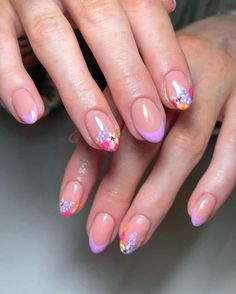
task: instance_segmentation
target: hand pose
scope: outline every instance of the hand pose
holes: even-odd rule
[[[199,181],[190,198],[188,205],[188,212],[191,217],[193,225],[198,226],[203,224],[212,218],[227,198],[235,185],[236,175],[236,117],[235,113],[236,105],[236,33],[235,28],[236,16],[218,16],[196,23],[179,32],[178,39],[185,54],[190,67],[194,86],[194,102],[192,107],[186,112],[177,113],[172,111],[167,111],[167,124],[168,132],[162,146],[138,141],[131,136],[126,127],[122,128],[122,137],[120,149],[113,157],[110,166],[99,187],[89,216],[87,224],[90,246],[93,252],[100,253],[120,232],[120,246],[123,253],[131,253],[148,241],[169,210],[180,188],[192,170],[200,160],[206,148],[217,120],[223,122],[210,165]],[[74,135],[73,140],[78,139],[78,145],[68,164],[62,185],[60,203],[61,214],[67,216],[79,211],[83,207],[96,180],[102,161],[102,154],[92,149],[88,149],[83,140]],[[152,171],[137,192],[137,188],[144,173],[151,162]],[[109,97],[109,91],[104,92]]]

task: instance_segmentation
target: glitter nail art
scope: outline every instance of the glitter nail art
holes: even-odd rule
[[[174,106],[179,109],[181,110],[185,110],[189,108],[192,103],[192,97],[193,95],[192,88],[187,89],[185,88],[180,88],[175,99],[172,101]]]
[[[114,132],[110,132],[106,129],[103,129],[98,132],[96,139],[97,143],[103,150],[108,151],[115,151],[118,149],[119,143],[118,130],[117,130]]]
[[[131,233],[127,239],[127,232],[128,228],[126,227],[125,227],[122,232],[120,236],[120,249],[122,253],[127,254],[133,253],[136,250],[137,246],[137,234],[135,233]]]
[[[60,202],[59,206],[60,210],[60,214],[64,217],[71,217],[74,213],[79,207],[79,205],[72,201],[68,201],[63,199]]]

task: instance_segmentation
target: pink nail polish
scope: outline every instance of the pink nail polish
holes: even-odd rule
[[[150,221],[144,216],[140,215],[138,215],[133,217],[130,221],[123,229],[120,234],[120,249],[122,253],[127,254],[133,253],[139,247],[140,247],[145,240],[151,225]]]
[[[17,89],[12,95],[12,104],[16,113],[22,121],[28,124],[31,124],[35,123],[38,119],[38,110],[35,102],[34,101],[33,96],[25,89]]]
[[[183,73],[179,71],[173,71],[169,73],[168,73],[165,78],[165,93],[166,99],[172,103],[177,109],[181,110],[185,110],[189,108],[192,103],[192,100],[193,94],[191,86],[187,79]]]
[[[59,204],[60,214],[64,217],[70,217],[76,212],[77,212],[80,206],[81,201],[83,193],[83,189],[81,184],[79,182],[75,181],[70,181],[72,182],[67,183],[61,195],[61,199]]]
[[[92,111],[89,111],[86,117],[86,123],[88,131],[90,134],[95,143],[102,149],[109,152],[112,152],[117,150],[119,145],[119,141],[120,133],[118,128],[114,125],[106,114],[100,111],[94,110],[90,110]]]
[[[191,220],[193,225],[197,227],[202,225],[208,221],[214,212],[215,207],[217,202],[215,197],[212,195],[208,193],[205,193],[199,198],[193,207],[191,215]]]
[[[144,98],[140,98],[135,101],[132,106],[132,116],[134,125],[138,133],[145,139],[150,142],[155,143],[159,142],[163,139],[165,130],[164,128],[164,124],[160,113],[157,107],[150,99]]]
[[[101,213],[96,216],[96,217],[91,227],[89,234],[89,242],[90,248],[93,253],[97,254],[103,251],[107,246],[110,242],[112,237],[113,232],[115,223],[113,217],[106,213]]]

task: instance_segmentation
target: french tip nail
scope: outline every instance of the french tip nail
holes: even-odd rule
[[[193,211],[191,215],[191,221],[193,226],[198,227],[202,226],[202,225],[206,222],[202,220],[196,215],[197,214]]]
[[[143,138],[147,140],[148,142],[153,143],[158,143],[162,141],[164,137],[165,133],[165,129],[164,124],[165,123],[161,122],[161,125],[159,130],[155,132],[151,133],[143,132],[144,131],[139,131],[139,132]]]
[[[114,229],[115,224],[114,220],[112,216],[106,213],[99,213],[95,218],[91,226],[89,233],[89,246],[92,252],[96,254],[100,253],[101,252],[107,247],[111,240]]]
[[[27,124],[33,124],[38,120],[39,116],[39,112],[37,106],[35,102],[32,94],[27,90],[23,88],[22,89],[18,89],[13,92],[12,97],[12,105],[17,115],[20,119],[23,122]]]
[[[163,138],[164,134],[164,124],[162,119],[161,114],[158,108],[152,100],[148,98],[138,98],[133,104],[131,110],[132,117],[134,126],[136,130],[141,136],[144,139],[152,143],[156,143],[160,142]]]
[[[107,244],[101,245],[94,244],[96,243],[93,240],[91,232],[89,235],[89,245],[90,249],[94,254],[98,254],[104,251],[107,246]]]

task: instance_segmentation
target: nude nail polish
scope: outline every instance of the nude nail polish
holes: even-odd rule
[[[138,133],[146,140],[153,143],[157,143],[159,142],[163,139],[165,130],[163,121],[160,112],[157,107],[150,99],[144,98],[140,98],[135,101],[132,106],[131,113],[132,111],[132,117],[134,125]]]
[[[193,225],[197,227],[202,225],[208,221],[214,212],[214,211],[216,204],[216,198],[212,195],[208,193],[205,193],[198,199],[193,207],[191,214],[191,220]]]
[[[150,222],[145,216],[141,215],[135,215],[129,222],[122,230],[120,234],[120,249],[122,253],[127,254],[133,253],[135,251],[140,247],[145,240],[146,237],[149,231],[151,224]]]
[[[38,119],[38,111],[36,103],[34,101],[33,97],[29,91],[25,89],[17,89],[12,95],[12,104],[15,111],[18,116],[23,122],[27,124],[31,124],[35,123]]]
[[[107,246],[110,242],[112,237],[113,232],[115,223],[113,217],[110,215],[106,213],[101,213],[96,216],[90,229],[89,236],[89,245],[92,252],[96,254],[101,253]]]
[[[96,144],[102,149],[106,151],[111,152],[115,151],[118,149],[119,143],[120,132],[117,126],[114,125],[108,116],[104,113],[100,111],[96,110],[92,110],[90,111],[89,111],[86,117],[86,125],[89,133]]]
[[[173,104],[175,108],[181,110],[185,110],[189,108],[191,106],[192,102],[193,92],[190,84],[185,76],[182,72],[178,71],[171,71],[166,75],[165,80],[165,97],[169,102]]]
[[[173,12],[175,10],[177,5],[176,4],[176,0],[172,0],[172,6],[173,4],[172,11]]]
[[[59,206],[60,213],[62,216],[67,218],[72,216],[73,214],[79,210],[80,205],[83,194],[83,188],[81,184],[77,181],[72,181],[68,183],[67,183],[65,187],[62,192],[60,201]]]

